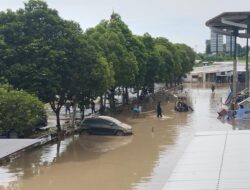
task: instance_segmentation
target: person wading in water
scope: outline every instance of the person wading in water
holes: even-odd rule
[[[213,83],[211,87],[212,93],[214,93],[215,87],[215,85]]]
[[[157,117],[159,117],[157,118],[162,117],[162,111],[161,107],[160,102],[158,102],[157,107]]]

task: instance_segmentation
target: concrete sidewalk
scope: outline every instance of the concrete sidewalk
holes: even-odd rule
[[[37,145],[39,145],[42,140],[43,139],[0,139],[0,160],[4,159],[5,158],[22,150],[24,150],[30,147]]]
[[[250,161],[249,163],[250,155],[250,131],[238,131],[206,132],[197,134],[182,156],[167,182],[162,190],[239,190],[237,189],[245,190],[250,189]]]

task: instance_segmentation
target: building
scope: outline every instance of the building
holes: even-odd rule
[[[211,53],[214,54],[218,54],[223,53],[223,35],[221,34],[216,33],[211,30],[211,36],[210,43]]]
[[[233,63],[231,62],[216,62],[212,65],[200,67],[194,67],[192,71],[183,78],[184,82],[212,82],[225,83],[229,83],[232,81],[233,71]],[[238,82],[243,83],[245,82],[245,74],[246,70],[245,65],[244,63],[237,65],[238,81]]]
[[[226,53],[228,53],[231,57],[233,55],[234,49],[235,48],[234,45],[234,38],[231,36],[226,36]]]
[[[211,40],[206,40],[206,54],[211,54]]]

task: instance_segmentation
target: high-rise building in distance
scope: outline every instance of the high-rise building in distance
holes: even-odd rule
[[[226,53],[229,53],[227,54],[232,55],[234,51],[234,47],[235,49],[234,44],[234,37],[232,36],[226,36]]]
[[[206,51],[205,49],[206,54],[211,54],[211,41],[210,40],[206,40],[205,44],[206,42]]]
[[[221,34],[216,33],[211,30],[211,37],[210,41],[211,45],[210,44],[211,52],[211,53],[216,54],[223,53],[223,35]]]

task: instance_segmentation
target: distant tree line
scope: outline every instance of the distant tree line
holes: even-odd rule
[[[161,37],[154,38],[150,34],[146,33],[142,36],[134,35],[118,14],[113,13],[109,20],[103,20],[96,27],[88,29],[84,32],[77,22],[62,19],[56,10],[49,8],[46,2],[39,0],[31,0],[25,3],[25,7],[16,11],[8,10],[0,13],[0,80],[5,80],[15,88],[24,90],[35,95],[42,101],[50,104],[57,117],[57,126],[59,131],[61,130],[59,114],[62,107],[65,103],[67,99],[73,99],[74,103],[77,103],[82,106],[89,105],[90,100],[101,97],[101,103],[104,104],[102,98],[105,93],[109,98],[111,108],[115,108],[115,101],[114,97],[116,88],[120,88],[123,94],[127,94],[128,88],[133,88],[138,94],[141,89],[153,88],[155,82],[163,82],[170,86],[180,82],[182,76],[186,73],[192,70],[195,59],[195,53],[191,48],[184,44],[174,44],[170,42],[165,38]],[[125,95],[125,104],[128,99]]]
[[[230,55],[224,54],[215,55],[202,53],[197,53],[196,56],[196,60],[199,60],[201,62],[207,62],[212,64],[212,63],[216,61],[220,62],[224,61],[228,61],[232,60],[232,57]]]

